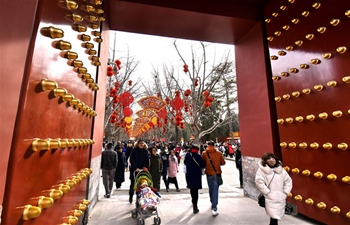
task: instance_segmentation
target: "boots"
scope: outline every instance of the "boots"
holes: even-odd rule
[[[197,206],[193,206],[193,213],[196,214],[200,211],[199,210]]]

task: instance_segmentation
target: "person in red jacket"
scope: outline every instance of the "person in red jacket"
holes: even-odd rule
[[[205,169],[209,191],[210,200],[212,205],[212,214],[213,216],[217,216],[219,214],[217,209],[218,199],[219,187],[216,174],[220,174],[220,176],[222,172],[221,169],[221,165],[225,165],[225,161],[223,157],[221,152],[215,149],[213,140],[208,143],[208,146],[204,152],[203,151],[202,157],[206,165]]]

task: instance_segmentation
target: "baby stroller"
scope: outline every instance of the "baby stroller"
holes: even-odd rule
[[[153,185],[152,178],[151,174],[147,171],[141,169],[138,173],[134,172],[135,181],[134,188],[137,197],[136,198],[136,207],[131,211],[132,218],[138,218],[139,220],[139,225],[144,225],[145,223],[145,219],[154,216],[154,224],[156,225],[160,225],[161,223],[161,219],[158,214],[157,205],[158,202],[159,204],[159,200],[158,195],[159,197],[161,196],[157,193],[152,192],[154,191],[147,191],[153,189]],[[146,191],[149,195],[151,197],[146,199],[142,197],[141,193],[141,191],[143,195]],[[155,198],[157,202],[154,201]],[[156,203],[156,204],[152,204],[152,203]]]

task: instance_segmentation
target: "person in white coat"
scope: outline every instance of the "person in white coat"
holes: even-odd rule
[[[292,188],[292,180],[288,173],[283,169],[281,161],[272,153],[266,153],[260,158],[263,159],[259,163],[259,167],[255,177],[255,183],[260,192],[265,196],[265,209],[266,213],[270,218],[270,225],[277,225],[279,220],[282,218],[285,213],[286,197],[290,192]]]

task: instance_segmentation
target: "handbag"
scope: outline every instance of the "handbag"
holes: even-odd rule
[[[258,197],[258,205],[261,207],[265,208],[265,197],[264,195],[260,193],[260,195]],[[275,171],[274,174],[270,182],[267,187],[269,188],[270,185],[275,175]]]
[[[219,186],[223,184],[223,180],[221,174],[219,174],[217,173],[212,161],[208,152],[207,153],[208,157],[213,168],[215,173],[216,173],[217,181]]]
[[[192,153],[190,153],[191,156],[194,161],[201,169],[201,174],[204,175],[205,175],[205,170],[206,169],[202,168],[201,167],[198,163],[194,158],[192,155]]]

